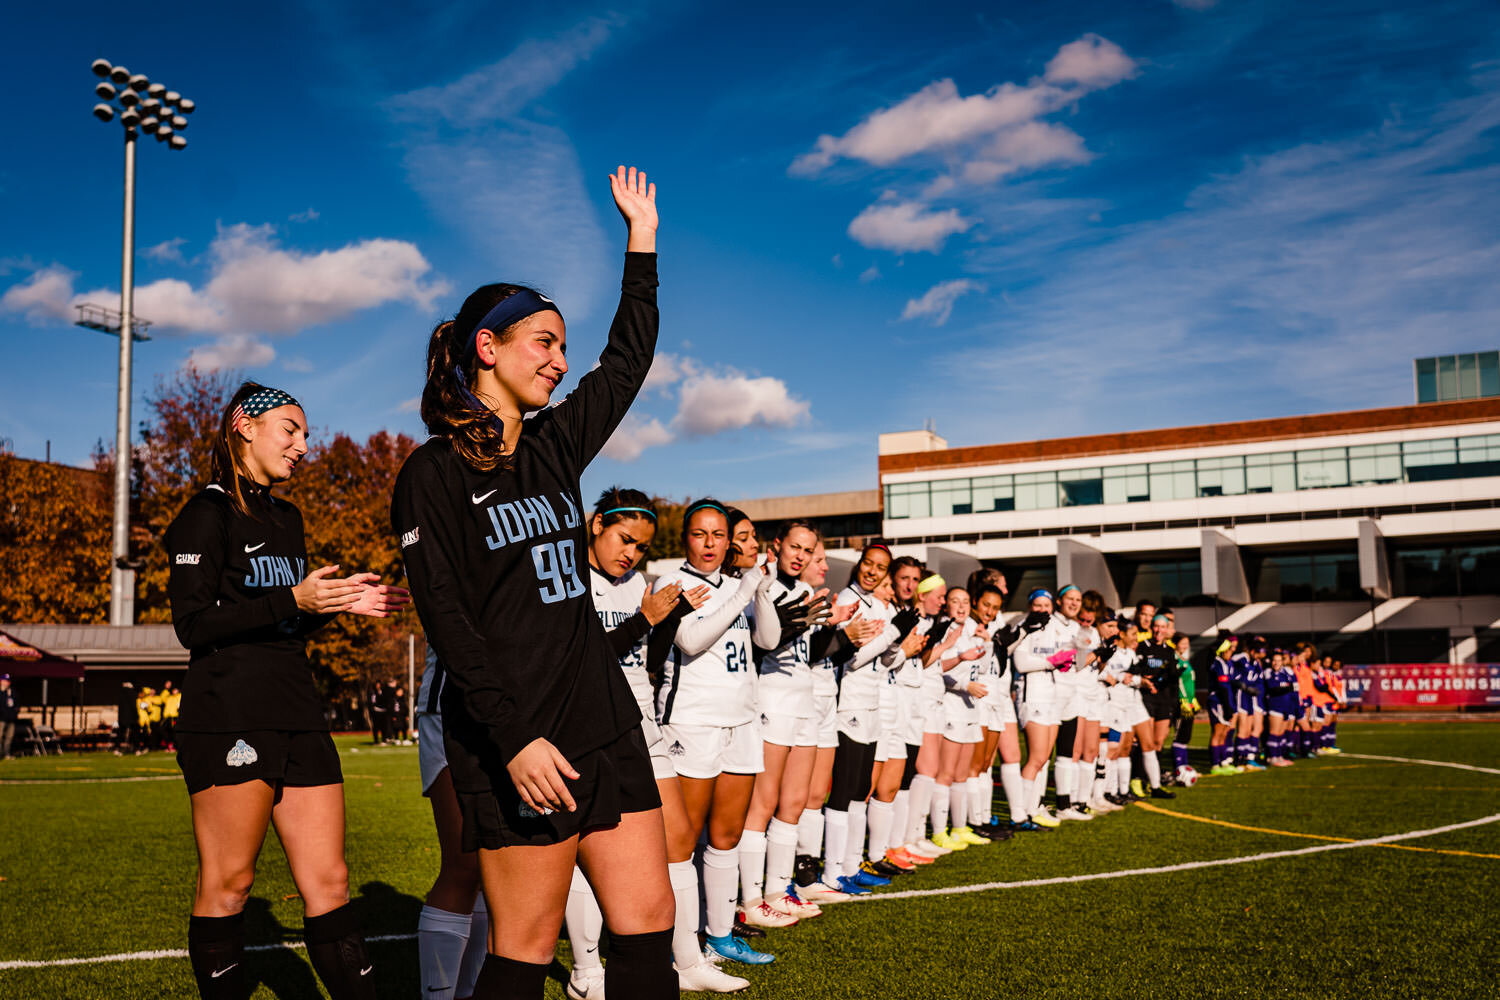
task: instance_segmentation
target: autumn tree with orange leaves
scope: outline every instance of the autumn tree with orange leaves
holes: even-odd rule
[[[0,454],[0,534],[0,620],[14,622],[68,621],[82,623],[108,622],[111,524],[110,478],[101,470],[78,469]]]

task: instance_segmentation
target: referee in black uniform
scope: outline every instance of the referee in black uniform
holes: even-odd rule
[[[177,728],[178,760],[188,787],[199,868],[188,938],[190,960],[203,998],[245,997],[243,909],[254,878],[256,860],[269,825],[274,823],[305,909],[304,930],[309,958],[334,1000],[374,997],[373,969],[349,903],[341,769],[305,652],[305,636],[342,611],[381,618],[408,603],[404,589],[379,585],[375,573],[337,578],[337,565],[308,571],[302,517],[295,506],[273,495],[272,486],[288,479],[306,450],[307,420],[298,402],[282,391],[246,381],[232,396],[214,437],[210,485],[187,502],[165,533],[170,567],[169,596],[176,635],[191,652]]]

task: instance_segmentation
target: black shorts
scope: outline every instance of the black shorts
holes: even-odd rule
[[[1157,721],[1173,719],[1180,712],[1180,703],[1174,692],[1156,692],[1142,691],[1143,704],[1151,718]]]
[[[558,843],[589,829],[616,825],[623,814],[660,808],[661,802],[641,726],[636,726],[612,743],[570,761],[580,778],[566,782],[577,806],[575,812],[559,811],[542,814],[525,805],[513,784],[504,781],[488,792],[457,792],[462,818],[462,850],[469,851],[517,846],[542,846]]]
[[[215,785],[234,785],[260,779],[276,789],[283,787],[308,787],[342,783],[341,764],[330,734],[325,731],[256,730],[224,733],[176,732],[177,759],[191,795]]]

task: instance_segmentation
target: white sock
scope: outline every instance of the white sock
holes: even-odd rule
[[[1056,791],[1060,801],[1065,795],[1071,800],[1074,783],[1074,768],[1072,759],[1059,757],[1056,762]]]
[[[946,784],[935,783],[930,810],[932,831],[934,836],[948,832],[948,817],[951,786]]]
[[[866,825],[867,805],[865,801],[850,802],[848,810],[848,840],[845,853],[844,866],[845,874],[854,874],[858,872],[864,857],[864,848]]]
[[[1041,768],[1036,777],[1037,789],[1037,809],[1033,811],[1039,811],[1043,807],[1042,803],[1045,798],[1048,780],[1048,773],[1050,765],[1050,761],[1044,761]]]
[[[848,842],[849,822],[848,812],[840,810],[824,809],[825,825],[824,881],[832,886],[838,877],[847,874],[844,870],[844,861]]]
[[[1129,791],[1130,763],[1128,755],[1122,755],[1111,762],[1115,769],[1115,780],[1117,788],[1117,794],[1124,795]]]
[[[1094,780],[1094,765],[1090,762],[1075,760],[1073,769],[1076,783],[1073,799],[1076,805],[1087,805],[1092,801]]]
[[[702,959],[697,933],[699,914],[698,874],[691,859],[684,861],[669,863],[668,870],[676,907],[672,946],[674,962],[679,968],[688,968],[697,965]]]
[[[1011,821],[1018,823],[1023,822],[1030,817],[1026,807],[1024,783],[1020,763],[1001,763],[1001,781],[1007,799]]]
[[[425,996],[431,996],[439,1000],[453,1000],[463,953],[468,942],[470,919],[467,914],[456,914],[425,904],[420,913],[417,934],[420,976]]]
[[[1143,761],[1147,778],[1151,788],[1161,788],[1160,762],[1156,753],[1143,751]]]
[[[732,933],[739,885],[738,855],[736,849],[722,850],[709,846],[703,851],[703,872],[702,876],[706,905],[706,929],[709,936],[719,938],[728,936]]]
[[[966,782],[954,781],[950,787],[949,820],[952,829],[956,830],[967,825],[968,811],[968,795]]]
[[[910,816],[907,843],[915,843],[923,839],[923,831],[932,805],[935,782],[932,776],[919,774],[914,777],[910,791]]]
[[[872,861],[882,860],[890,846],[894,817],[894,803],[873,799],[868,803],[867,818],[869,834],[869,856]]]
[[[892,804],[892,832],[891,836],[892,846],[903,847],[913,840],[909,837],[909,817],[910,795],[908,790],[898,790]]]
[[[575,866],[565,906],[565,924],[572,947],[575,970],[602,968],[599,952],[599,944],[603,926],[603,916],[591,887],[581,870]]]
[[[742,900],[747,905],[758,902],[763,898],[766,873],[767,838],[765,831],[744,829],[737,850],[741,881]]]
[[[801,855],[818,856],[823,847],[824,817],[822,808],[804,808],[798,823],[798,838],[797,853]]]
[[[993,822],[993,805],[994,779],[992,770],[987,770],[976,779],[979,783],[981,790],[981,810],[977,819],[987,825]]]
[[[1034,778],[1026,781],[1026,800],[1028,815],[1036,815],[1040,812],[1045,786],[1040,773]]]
[[[972,825],[982,824],[983,806],[983,789],[978,775],[965,780],[965,785],[967,797],[967,816]]]
[[[798,827],[773,817],[770,821],[766,835],[765,898],[770,899],[779,899],[784,897],[794,875],[797,849]]]
[[[478,891],[470,921],[468,944],[464,953],[455,997],[469,997],[473,995],[475,985],[489,950],[488,934],[489,924],[487,905],[482,892]]]

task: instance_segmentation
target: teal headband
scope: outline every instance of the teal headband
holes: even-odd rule
[[[658,518],[655,512],[647,508],[629,506],[627,507],[617,507],[601,512],[599,516],[604,517],[614,513],[633,512],[639,512],[646,515],[654,521]]]

